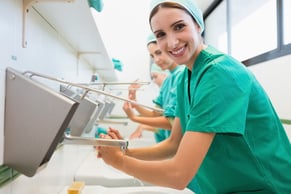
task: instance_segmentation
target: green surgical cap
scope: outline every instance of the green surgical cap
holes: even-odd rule
[[[150,12],[158,5],[165,2],[173,2],[179,4],[185,8],[192,16],[200,27],[201,29],[201,34],[204,30],[204,25],[203,16],[201,11],[198,7],[195,2],[195,0],[152,0],[150,6]]]
[[[148,45],[153,42],[156,42],[156,38],[154,34],[152,33],[150,33],[147,38],[147,45]]]
[[[167,74],[170,72],[167,70],[162,70],[157,64],[153,63],[151,64],[151,68],[150,72],[153,73],[162,73]]]

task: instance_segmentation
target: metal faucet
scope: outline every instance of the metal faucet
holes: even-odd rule
[[[62,143],[69,144],[87,145],[102,146],[116,146],[121,148],[122,150],[126,150],[128,146],[128,141],[126,140],[112,139],[108,139],[94,138],[86,137],[72,136],[69,134],[65,133],[64,136],[64,142]]]

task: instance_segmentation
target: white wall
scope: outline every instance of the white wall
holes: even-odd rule
[[[291,75],[291,56],[285,56],[280,58],[263,63],[249,67],[253,73],[254,73],[269,95],[278,113],[281,118],[287,118],[291,119]]]
[[[31,8],[27,20],[26,38],[28,43],[27,49],[22,47],[22,1],[18,0],[1,0],[0,3],[0,48],[1,52],[0,59],[0,100],[0,125],[0,163],[2,164],[3,147],[4,109],[5,79],[5,69],[9,66],[14,68],[20,71],[29,70],[68,80],[88,82],[92,73],[89,67],[86,63],[79,61],[79,65],[77,65],[77,58],[75,52],[55,31],[50,25]]]
[[[123,72],[118,74],[120,81],[132,81],[136,79],[149,80],[149,64],[150,58],[147,50],[146,43],[147,36],[149,35],[150,29],[149,23],[148,21],[150,0],[124,0],[120,1],[112,0],[105,0],[102,12],[100,13],[96,12],[94,15],[102,38],[110,56],[121,60],[124,65],[124,69]]]
[[[8,66],[21,71],[29,70],[49,75],[58,78],[63,78],[68,81],[85,82],[89,82],[93,72],[85,61],[77,61],[76,51],[70,47],[42,17],[31,8],[27,20],[26,38],[28,43],[27,48],[22,48],[22,0],[0,0],[0,48],[1,52],[0,57],[0,165],[3,161],[4,123],[5,87],[5,70]],[[70,184],[73,180],[73,174],[87,152],[81,147],[75,147],[73,150],[69,148],[62,148],[57,151],[62,154],[54,154],[46,169],[38,174],[31,178],[24,176],[20,176],[14,181],[0,188],[0,194],[17,194],[42,193],[55,194],[60,192],[64,186]]]
[[[291,75],[290,77],[291,71],[291,55],[289,55],[263,63],[249,67],[250,70],[255,74],[257,78],[263,86],[268,94],[278,114],[281,119],[291,119]],[[291,142],[291,125],[284,125],[285,128]]]

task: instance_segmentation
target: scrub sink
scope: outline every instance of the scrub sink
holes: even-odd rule
[[[137,179],[122,172],[104,163],[104,161],[96,156],[97,154],[92,147],[92,152],[90,152],[82,164],[77,171],[74,178],[75,181],[83,181],[88,185],[100,185],[108,187],[114,187],[135,186],[142,186],[146,184]]]
[[[82,189],[82,194],[97,194],[95,193],[102,194],[149,194],[194,194],[193,192],[188,189],[181,190],[177,190],[169,188],[164,187],[152,186],[132,187],[114,187],[112,188],[100,186],[85,186],[83,190]],[[69,187],[67,187],[59,194],[67,194],[67,188]]]
[[[104,163],[103,159],[97,158],[97,152],[92,148],[92,152],[90,152],[84,160],[84,161],[80,166],[76,172],[74,178],[75,181],[84,181],[88,185],[99,185],[109,187],[119,187],[138,186],[142,186],[146,185],[149,186],[149,184],[141,181],[118,170]],[[129,140],[129,147],[141,147],[151,145],[155,143],[154,140],[150,140],[147,138],[140,138],[142,139]]]

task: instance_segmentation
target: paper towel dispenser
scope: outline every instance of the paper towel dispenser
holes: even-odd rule
[[[87,125],[89,124],[91,119],[95,119],[93,114],[98,105],[97,103],[90,99],[86,97],[82,98],[81,94],[78,94],[75,92],[70,88],[64,85],[60,85],[60,92],[66,96],[75,100],[79,102],[79,105],[77,109],[68,126],[70,130],[70,134],[74,136],[81,136],[83,132],[84,132],[86,127],[91,129],[92,128],[94,123],[90,126]]]
[[[4,164],[27,176],[31,177],[49,161],[52,155],[63,136],[64,132],[72,118],[79,104],[79,103],[66,97],[37,81],[11,68],[6,68],[6,88],[5,103],[4,138]]]

